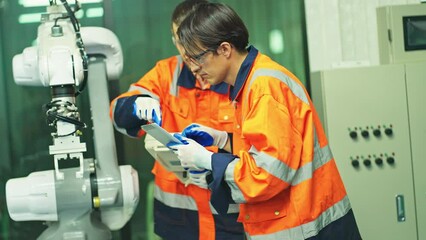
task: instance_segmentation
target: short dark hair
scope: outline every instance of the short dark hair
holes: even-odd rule
[[[180,25],[178,29],[178,34],[180,42],[189,56],[193,56],[206,49],[216,50],[222,42],[228,42],[234,46],[240,53],[246,50],[248,43],[249,33],[243,21],[233,9],[225,4],[217,3],[204,3],[197,6],[197,7]]]
[[[174,23],[178,25],[178,27],[181,23],[199,4],[208,3],[208,0],[184,0],[176,6],[172,14],[171,20],[172,24]]]

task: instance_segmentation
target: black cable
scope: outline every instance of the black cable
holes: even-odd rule
[[[75,118],[73,118],[61,115],[55,110],[59,109],[62,105],[62,107],[71,107],[75,105],[71,103],[72,102],[57,100],[51,102],[46,104],[43,106],[43,110],[45,110],[47,115],[47,121],[49,125],[51,125],[55,123],[55,122],[59,120],[72,124],[76,126],[76,130],[68,134],[58,136],[58,137],[62,137],[71,135],[75,133],[80,129],[82,128],[86,128],[86,124],[82,122]],[[71,111],[72,113],[77,111]]]
[[[54,26],[58,26],[57,23],[57,21],[61,19],[66,19],[70,17],[68,16],[64,16],[62,17],[57,17],[55,20]]]
[[[66,0],[60,0],[64,6],[69,16],[73,26],[76,33],[80,31],[80,28],[79,23],[73,11]]]
[[[86,53],[84,49],[84,43],[80,33],[80,26],[77,18],[76,18],[74,13],[80,9],[79,3],[78,0],[76,0],[76,7],[74,11],[73,12],[71,8],[69,5],[66,0],[60,0],[64,6],[67,12],[75,31],[76,35],[76,44],[79,49],[82,60],[83,70],[83,79],[82,83],[77,91],[76,90],[75,96],[78,96],[85,88],[87,84],[88,76],[88,58]]]
[[[66,122],[73,124],[79,127],[83,127],[83,128],[87,126],[82,122],[78,120],[64,116],[58,114],[54,114],[55,118],[63,121]]]

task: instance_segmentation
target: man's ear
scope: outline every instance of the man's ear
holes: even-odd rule
[[[232,45],[228,42],[222,42],[219,47],[218,50],[218,54],[222,54],[223,55],[227,58],[229,58],[230,57],[233,50]]]

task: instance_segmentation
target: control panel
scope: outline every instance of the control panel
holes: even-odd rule
[[[426,90],[426,62],[410,68],[413,64],[402,64],[330,70],[313,73],[311,77],[312,95],[314,104],[322,121],[337,165],[344,182],[359,227],[363,238],[367,240],[384,239],[390,240],[411,239],[426,240],[426,235],[421,236],[421,229],[426,229],[426,207],[422,207],[426,201],[426,174],[420,172],[419,167],[426,167],[422,160],[426,159],[425,148],[426,131],[424,126],[426,109],[419,109],[419,101],[425,103],[425,99],[420,99]],[[413,157],[413,146],[420,141],[424,142],[422,147],[417,148],[418,157]],[[411,137],[415,134],[419,135],[416,140]],[[413,128],[413,120],[417,125],[417,129]]]

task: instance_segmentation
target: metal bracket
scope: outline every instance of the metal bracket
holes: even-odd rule
[[[405,222],[406,218],[405,215],[405,211],[404,196],[400,194],[398,195],[396,195],[396,199],[397,217],[397,221],[400,222]]]

